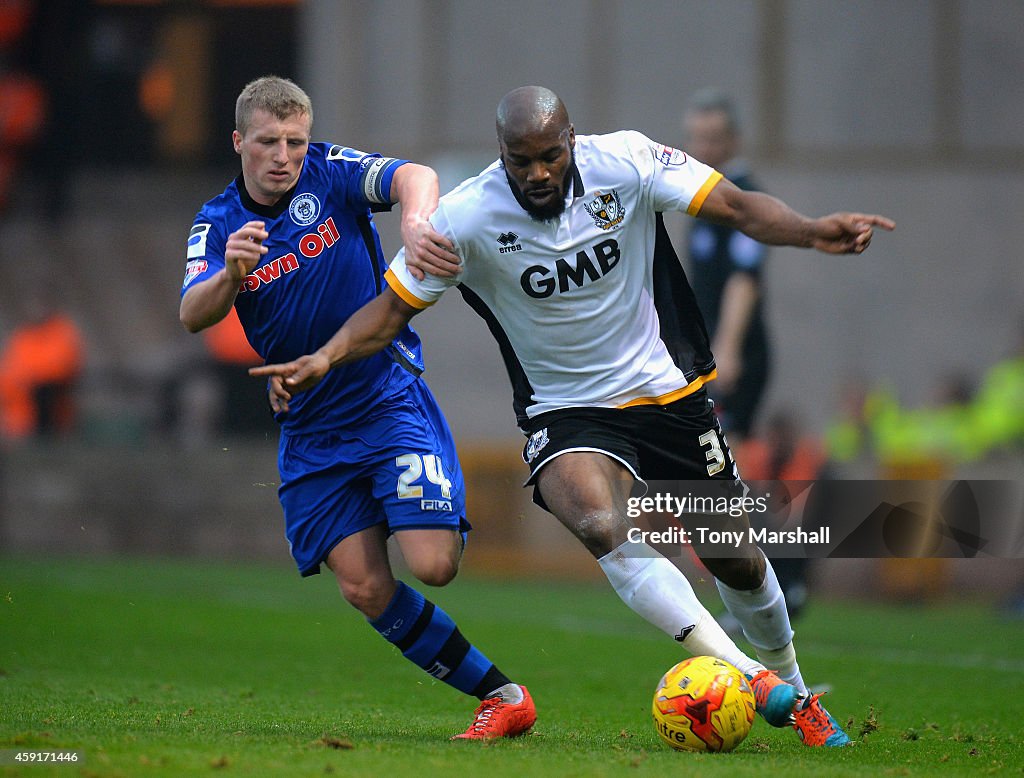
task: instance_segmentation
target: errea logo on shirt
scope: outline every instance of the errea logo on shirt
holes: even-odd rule
[[[338,145],[333,145],[329,150],[326,156],[327,160],[346,160],[359,163],[371,156],[365,152],[355,149]]]
[[[519,236],[513,232],[509,231],[501,233],[496,239],[497,243],[500,244],[499,253],[503,254],[522,250],[522,246],[519,242]]]
[[[193,226],[190,232],[187,244],[187,259],[194,259],[204,257],[206,252],[207,237],[212,225],[208,223],[201,223]]]

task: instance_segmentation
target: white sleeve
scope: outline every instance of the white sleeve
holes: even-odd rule
[[[648,196],[654,211],[684,211],[692,215],[696,215],[707,196],[722,177],[718,171],[688,155],[684,151],[657,143],[638,132],[628,132],[627,143],[632,157],[645,183]]]
[[[385,280],[395,293],[408,304],[415,308],[424,309],[436,302],[449,287],[457,285],[462,277],[462,270],[455,278],[442,278],[427,273],[421,282],[410,273],[405,261],[405,251],[404,246],[392,261],[385,275]],[[438,232],[452,240],[456,247],[456,253],[462,255],[454,236],[442,202],[431,217],[430,221]]]

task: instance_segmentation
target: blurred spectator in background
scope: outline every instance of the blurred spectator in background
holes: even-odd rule
[[[830,459],[839,464],[848,464],[856,461],[865,454],[865,443],[868,434],[864,414],[865,403],[869,388],[868,382],[863,376],[851,374],[845,377],[840,385],[838,401],[838,410],[835,416],[828,424],[825,433],[825,445]]]
[[[81,334],[78,326],[70,316],[60,311],[44,293],[36,292],[27,297],[22,323],[15,328],[0,353],[0,433],[7,439],[17,440],[33,436],[66,433],[73,429],[76,421],[75,386],[82,369],[84,355]]]
[[[765,246],[733,228],[697,219],[691,220],[687,243],[691,267],[690,280],[707,327],[719,377],[708,386],[725,431],[734,444],[750,434],[769,375],[770,353],[762,302],[763,298],[762,270],[767,253]],[[736,108],[731,98],[717,89],[708,88],[694,93],[687,105],[683,121],[685,151],[716,169],[743,190],[756,190],[745,161],[740,158],[741,136]]]
[[[903,407],[894,392],[885,386],[873,388],[854,380],[844,388],[839,416],[830,425],[827,435],[830,456],[840,462],[848,462],[866,454],[884,465],[934,462],[946,467],[976,461],[992,454],[1020,449],[1024,444],[1024,326],[1022,322],[1014,352],[984,372],[976,390],[969,374],[950,373],[939,384],[930,403],[918,408]]]
[[[46,93],[42,82],[26,69],[26,51],[30,48],[28,35],[36,5],[26,0],[0,0],[0,213],[9,206],[18,167],[25,155],[40,138],[45,124],[47,105]]]
[[[983,376],[973,402],[972,420],[977,426],[980,435],[992,450],[1015,449],[1019,452],[1024,446],[1024,318],[1018,325],[1016,340],[1013,352],[1006,358],[992,366]]]

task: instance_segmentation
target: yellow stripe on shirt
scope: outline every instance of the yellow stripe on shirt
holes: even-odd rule
[[[713,171],[709,177],[694,196],[686,210],[686,213],[691,216],[697,216],[707,197],[723,176],[719,171]]]
[[[671,392],[655,397],[649,397],[637,398],[616,407],[620,409],[643,405],[667,405],[695,392],[707,382],[717,377],[717,369],[710,373],[699,377],[685,386]]]
[[[431,306],[433,302],[421,300],[404,287],[393,271],[389,268],[386,272],[384,278],[396,295],[409,305],[419,310],[423,310]]]

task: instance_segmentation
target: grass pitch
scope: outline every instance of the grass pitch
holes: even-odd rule
[[[288,566],[261,567],[146,560],[0,559],[0,748],[7,763],[0,775],[165,776],[215,775],[276,776],[342,775],[634,776],[891,775],[1021,774],[1024,770],[1024,623],[1002,621],[988,609],[967,604],[920,609],[816,601],[798,625],[797,647],[805,675],[812,684],[829,684],[827,704],[857,742],[843,750],[805,749],[791,730],[774,730],[758,718],[748,739],[731,755],[678,754],[660,745],[649,720],[650,697],[661,673],[684,656],[673,643],[628,611],[607,586],[465,580],[428,593],[505,672],[531,687],[541,719],[528,738],[483,744],[447,741],[469,723],[476,702],[425,676],[371,630],[340,598],[329,578],[302,581]],[[12,750],[79,750],[83,763],[57,766],[10,764]]]

